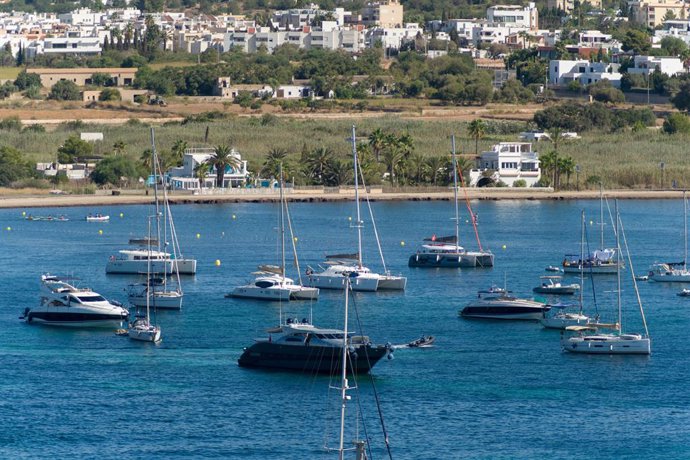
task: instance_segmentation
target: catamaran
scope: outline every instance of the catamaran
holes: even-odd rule
[[[454,134],[451,138],[452,151],[453,183],[455,214],[455,235],[451,236],[438,237],[434,236],[427,238],[415,254],[411,255],[408,261],[409,267],[450,268],[475,268],[494,267],[494,256],[492,252],[483,249],[478,233],[476,216],[473,212],[466,195],[467,207],[471,218],[479,250],[475,251],[468,251],[459,244],[459,224],[458,193],[458,178],[455,141]],[[464,180],[460,174],[461,183],[464,187]]]
[[[686,191],[683,192],[684,218],[684,257],[682,263],[657,263],[651,266],[648,276],[648,280],[658,282],[679,282],[690,283],[690,272],[687,268],[688,246],[687,211]]]
[[[358,252],[354,254],[344,254],[327,256],[326,267],[320,266],[318,271],[309,267],[307,273],[309,277],[309,282],[312,287],[324,289],[345,289],[344,274],[351,274],[353,278],[351,286],[354,291],[405,290],[407,278],[402,276],[393,275],[387,270],[370,204],[367,198],[371,220],[385,273],[380,274],[372,271],[363,264],[362,251],[362,232],[363,222],[361,218],[359,188],[360,169],[357,155],[355,126],[352,125],[352,149],[354,169],[355,200],[356,206],[356,221],[354,225],[357,229],[358,241]]]

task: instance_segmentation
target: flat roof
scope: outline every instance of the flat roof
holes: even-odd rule
[[[111,74],[116,73],[137,73],[138,68],[133,67],[131,68],[67,68],[63,69],[59,68],[28,68],[27,73],[46,74],[86,74],[90,75],[96,73],[107,73]]]

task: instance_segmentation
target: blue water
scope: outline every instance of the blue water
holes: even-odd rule
[[[147,206],[117,206],[109,208],[13,209],[0,211],[0,263],[4,287],[0,315],[0,458],[102,458],[191,457],[269,459],[336,458],[322,449],[326,440],[334,447],[339,402],[326,377],[240,369],[235,362],[243,350],[283,313],[305,318],[312,308],[315,325],[341,327],[343,294],[324,292],[319,302],[283,305],[223,298],[234,286],[246,282],[259,263],[277,263],[276,205],[270,204],[176,205],[173,210],[183,251],[199,260],[198,275],[184,280],[186,299],[182,312],[157,313],[165,337],[159,346],[133,342],[107,331],[67,330],[25,325],[17,319],[23,309],[37,304],[40,273],[75,275],[104,295],[125,301],[124,288],[133,278],[104,275],[105,261],[131,237],[145,235]],[[405,343],[426,333],[437,337],[436,348],[397,350],[394,360],[383,360],[372,371],[395,459],[500,458],[690,458],[690,366],[687,328],[690,317],[690,300],[675,296],[680,286],[639,283],[652,338],[652,357],[590,356],[571,355],[561,352],[558,332],[543,330],[538,324],[470,321],[458,318],[457,311],[481,289],[505,281],[516,294],[529,295],[546,266],[559,263],[564,253],[579,253],[581,209],[586,209],[590,243],[597,246],[598,201],[476,201],[482,244],[496,253],[496,267],[491,270],[448,270],[408,269],[407,259],[424,235],[452,233],[451,208],[448,202],[373,203],[390,270],[409,276],[406,293],[355,294],[354,303],[367,334],[378,342]],[[682,202],[678,201],[623,201],[619,205],[636,270],[643,273],[654,260],[683,260]],[[355,250],[351,203],[292,204],[301,262],[316,265],[326,253]],[[385,457],[372,396],[372,381],[362,378],[358,390],[375,459]],[[615,276],[595,279],[598,309],[603,319],[615,320]],[[630,332],[643,330],[627,272],[624,287],[624,329]],[[22,210],[36,215],[63,213],[73,219],[68,222],[30,222],[22,219]],[[370,266],[380,267],[370,228],[367,224],[364,254]],[[80,221],[91,211],[111,214],[110,224]],[[468,248],[475,248],[469,223],[463,222],[461,237]],[[592,313],[590,283],[586,281],[586,301]],[[608,225],[607,246],[614,244]]]

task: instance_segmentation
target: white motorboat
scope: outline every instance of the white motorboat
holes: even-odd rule
[[[129,314],[128,310],[118,303],[108,300],[96,292],[88,288],[79,288],[56,276],[47,274],[41,276],[41,294],[40,305],[35,308],[27,308],[22,317],[27,323],[59,326],[82,327],[120,327],[123,321],[127,321]]]
[[[109,215],[105,215],[99,214],[93,215],[89,214],[86,218],[87,223],[88,222],[108,222],[110,218],[110,216]]]
[[[677,294],[678,296],[683,297],[690,297],[690,289],[684,288],[678,293]]]
[[[679,282],[690,283],[690,271],[687,267],[688,248],[687,207],[686,191],[683,192],[684,222],[684,257],[682,262],[678,263],[657,263],[651,266],[648,276],[649,281],[662,282]]]
[[[646,334],[623,333],[620,264],[617,273],[617,291],[618,321],[614,326],[617,332],[612,334],[587,334],[583,332],[590,329],[591,325],[587,327],[572,326],[567,329],[579,332],[577,336],[566,337],[562,338],[561,343],[564,350],[571,353],[596,354],[640,354],[647,355],[651,354],[651,344],[645,316],[635,279],[634,270],[626,241],[626,252],[642,321]],[[620,253],[620,234],[625,240],[625,234],[620,219],[616,202],[616,238],[617,248]]]
[[[576,283],[566,284],[561,284],[562,276],[541,276],[542,282],[540,286],[533,288],[533,292],[542,294],[553,295],[572,295],[580,289],[580,285]]]
[[[426,238],[416,253],[409,257],[408,266],[422,268],[488,268],[494,266],[494,256],[492,252],[483,249],[479,238],[476,215],[472,211],[469,201],[466,196],[467,207],[471,218],[479,250],[475,251],[468,251],[463,247],[459,245],[459,227],[458,192],[458,178],[455,151],[455,135],[451,137],[452,145],[453,183],[455,214],[455,235],[451,236]],[[460,174],[461,183],[464,187],[464,180]]]
[[[460,316],[468,318],[491,319],[520,320],[533,320],[537,321],[541,320],[551,307],[543,303],[526,299],[521,299],[510,295],[503,288],[497,292],[493,289],[487,291],[479,291],[477,299],[470,302],[459,312]]]
[[[373,272],[363,264],[362,251],[362,230],[363,223],[360,210],[359,186],[360,170],[356,145],[356,133],[355,128],[353,124],[351,137],[353,158],[356,214],[356,220],[354,225],[357,230],[358,252],[354,254],[327,256],[330,261],[326,267],[319,266],[319,271],[309,268],[308,273],[310,286],[322,289],[344,289],[345,285],[343,274],[348,273],[356,275],[352,281],[352,287],[354,291],[405,290],[407,281],[406,277],[391,274],[385,263],[372,210],[369,201],[367,192],[365,192],[371,221],[380,255],[384,273],[380,274]],[[361,174],[362,184],[366,191],[365,177]]]
[[[259,276],[251,283],[237,287],[225,297],[248,298],[262,300],[279,301],[302,300],[317,300],[319,295],[319,288],[303,286],[301,277],[294,236],[287,201],[284,195],[284,188],[281,164],[280,169],[280,201],[279,224],[279,241],[281,249],[281,266],[263,265],[259,267],[260,271],[254,274]],[[290,239],[292,243],[293,257],[299,278],[299,284],[295,283],[293,279],[286,277],[285,268],[286,264],[285,235],[286,219],[290,233]]]

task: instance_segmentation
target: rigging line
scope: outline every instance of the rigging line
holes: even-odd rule
[[[593,303],[594,303],[595,311],[597,316],[599,315],[597,302],[596,293],[594,282],[593,275],[592,261],[590,259],[589,269],[589,273],[590,283],[592,287]],[[591,257],[591,249],[589,243],[588,234],[586,227],[584,233],[588,256],[587,257],[589,260]],[[585,260],[583,258],[580,262],[580,270],[583,271],[584,267]]]
[[[456,175],[460,178],[461,187],[463,188],[463,192],[467,208],[470,215],[470,219],[473,227],[477,243],[480,251],[484,251],[483,250],[478,232],[477,224],[477,220],[472,210],[469,198],[462,173],[457,174],[457,161],[455,158],[453,159],[456,171]]]
[[[629,267],[633,281],[633,284],[636,295],[637,302],[639,307],[643,324],[645,331],[646,336],[649,337],[649,334],[645,315],[643,309],[638,287],[637,283],[635,280],[635,275],[625,232],[622,220],[619,219],[620,231],[622,236],[626,251]]]
[[[369,371],[369,376],[373,391],[377,409],[386,447],[389,459],[393,459],[387,430],[385,424],[381,407],[380,400],[373,377]],[[356,301],[354,295],[352,297],[352,303],[354,308],[356,321],[361,335],[363,330]],[[370,371],[371,369],[369,355],[366,347],[364,347],[365,355]]]
[[[375,460],[372,454],[371,447],[370,439],[367,428],[364,418],[364,412],[362,406],[362,401],[361,396],[359,391],[359,387],[357,387],[357,402],[359,413],[362,423],[362,428],[366,442],[367,449],[368,453],[368,460]]]
[[[361,176],[362,185],[364,188],[364,193],[367,204],[377,245],[380,256],[385,274],[389,273],[387,269],[378,233],[377,228],[372,209],[369,197],[369,194],[365,184],[363,171],[361,169],[361,165],[357,164],[356,166],[357,170]]]
[[[299,284],[303,285],[298,257],[297,256],[296,243],[292,225],[290,213],[288,203],[286,198],[284,204],[284,205],[288,226],[291,241],[293,252],[294,265],[297,271]]]

